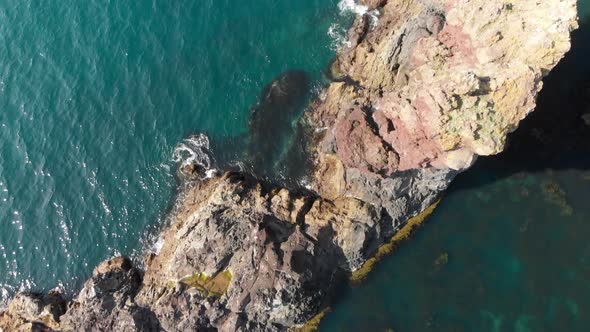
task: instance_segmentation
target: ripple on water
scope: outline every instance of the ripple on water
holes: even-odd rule
[[[167,208],[175,186],[173,152],[179,141],[197,132],[206,133],[213,140],[238,137],[247,130],[248,110],[265,84],[287,69],[299,68],[315,74],[314,81],[321,81],[320,73],[333,55],[326,31],[338,17],[336,0],[310,2],[263,0],[251,3],[228,0],[197,2],[185,0],[166,2],[33,1],[5,0],[0,13],[0,110],[0,252],[0,294],[10,293],[22,287],[45,289],[61,284],[67,289],[75,290],[89,275],[97,263],[118,253],[141,258],[142,241],[157,244],[157,238],[150,240]]]

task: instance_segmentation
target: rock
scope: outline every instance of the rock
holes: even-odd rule
[[[524,117],[533,110],[542,79],[570,47],[569,32],[576,27],[576,5],[574,1],[556,0],[543,2],[542,6],[532,1],[521,1],[507,8],[503,3],[492,1],[483,2],[447,1],[440,5],[427,1],[397,1],[379,2],[383,13],[374,30],[368,32],[357,46],[343,51],[335,61],[341,76],[346,76],[357,85],[357,89],[344,100],[342,94],[327,94],[323,104],[328,105],[332,114],[336,106],[342,115],[357,104],[376,111],[373,115],[377,128],[371,128],[399,157],[398,170],[433,167],[463,170],[469,167],[478,155],[491,155],[503,150],[507,134],[513,131]],[[332,154],[329,142],[335,138],[326,134],[317,146],[319,154]],[[337,116],[322,116],[331,122],[321,125],[338,131]],[[364,165],[356,166],[349,164],[345,155],[343,161],[349,167],[365,169]]]
[[[351,28],[349,29],[348,34],[349,47],[353,48],[357,46],[364,39],[366,35],[369,30],[370,24],[370,18],[368,14],[364,14],[356,17]]]
[[[305,210],[313,200],[313,198],[309,196],[308,197],[295,195],[285,188],[281,188],[274,192],[270,199],[270,211],[273,215],[282,220],[295,224],[303,217],[306,211]]]
[[[192,178],[193,176],[197,175],[199,171],[198,166],[199,165],[193,164],[187,164],[180,168],[180,170],[181,174],[188,178]]]
[[[369,173],[379,174],[385,176],[391,175],[397,168],[399,161],[397,154],[373,131],[368,121],[365,112],[359,108],[354,108],[343,116],[337,123],[335,129],[335,136],[338,155],[346,166],[353,167]]]
[[[346,259],[327,235],[316,241],[306,231],[303,223],[312,202],[317,198],[312,194],[295,194],[284,188],[265,190],[262,183],[246,175],[233,173],[197,184],[186,192],[185,202],[198,197],[198,206],[191,207],[193,214],[186,214],[180,206],[173,223],[163,234],[164,245],[158,255],[154,258],[145,274],[142,289],[134,299],[138,305],[151,308],[164,330],[177,331],[213,328],[242,331],[270,328],[281,330],[304,323],[313,316],[337,284],[332,281],[345,277]],[[231,274],[223,291],[212,297],[209,291],[203,293],[203,287],[186,280],[203,280],[200,284],[216,278],[221,273]],[[179,322],[176,317],[189,312],[200,312]],[[329,234],[327,226],[319,229],[318,234]]]
[[[65,331],[99,330],[104,331],[111,329],[116,330],[141,331],[144,318],[140,320],[136,318],[141,310],[134,305],[132,300],[138,291],[141,284],[140,272],[134,267],[129,259],[122,257],[117,257],[102,263],[95,268],[91,279],[86,282],[83,288],[75,299],[69,303],[66,313],[61,318],[60,328]],[[148,317],[144,320],[149,322]]]
[[[0,314],[0,330],[13,331],[48,331],[60,327],[60,317],[65,313],[66,303],[59,293],[55,292],[51,292],[48,294],[20,293],[15,296],[9,304],[5,312]]]

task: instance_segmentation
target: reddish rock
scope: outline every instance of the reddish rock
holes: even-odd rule
[[[391,108],[396,109],[401,108],[399,99],[395,104],[391,102],[379,106],[380,109],[373,114],[373,118],[378,128],[379,134],[387,144],[388,144],[399,154],[399,162],[398,169],[403,171],[408,169],[433,167],[442,169],[446,167],[445,162],[446,154],[436,139],[436,134],[431,132],[432,128],[428,125],[436,115],[428,105],[421,97],[410,104],[405,105],[412,109],[411,118],[404,119],[400,118],[399,114],[385,110]],[[412,122],[413,126],[408,125]]]
[[[368,173],[376,173],[384,176],[389,175],[397,170],[399,159],[397,155],[374,131],[367,120],[365,112],[359,108],[355,108],[337,122],[335,130],[335,134],[337,150],[338,155],[346,166],[359,169]]]
[[[446,46],[453,54],[458,59],[455,61],[465,64],[474,65],[478,62],[470,35],[463,31],[463,27],[450,25],[447,24],[438,34],[438,40]]]

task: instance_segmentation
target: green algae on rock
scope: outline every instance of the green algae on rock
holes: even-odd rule
[[[542,185],[542,190],[544,194],[547,201],[560,209],[562,215],[569,216],[573,215],[574,211],[571,205],[568,203],[565,191],[562,188],[557,181],[553,180],[547,181]]]
[[[356,285],[365,280],[371,271],[380,260],[393,253],[396,247],[403,241],[408,240],[413,232],[425,222],[432,213],[433,213],[440,201],[438,201],[416,216],[409,219],[407,223],[393,236],[389,242],[379,247],[375,255],[367,260],[360,269],[353,272],[350,278],[352,285]]]
[[[179,281],[186,285],[190,288],[194,288],[198,290],[208,297],[220,297],[226,293],[229,287],[232,277],[231,271],[223,271],[212,277],[208,276],[202,273],[199,273],[182,279]]]
[[[438,268],[439,268],[449,263],[449,256],[446,252],[438,256],[434,262],[435,267]]]
[[[297,328],[292,329],[292,332],[314,332],[319,330],[319,327],[322,320],[325,316],[331,310],[330,308],[326,308],[321,311],[315,316],[311,319],[306,322],[304,326]]]

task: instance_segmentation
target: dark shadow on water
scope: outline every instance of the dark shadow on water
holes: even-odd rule
[[[480,158],[469,172],[488,173],[488,176],[483,176],[467,181],[456,181],[451,190],[459,190],[478,186],[510,176],[552,169],[556,170],[567,169],[590,170],[590,114],[587,125],[581,117],[590,113],[590,21],[585,21],[572,36],[572,49],[558,65],[544,80],[544,86],[537,101],[537,109],[522,122],[517,130],[509,136],[507,148],[501,155]]]
[[[283,186],[290,188],[301,188],[303,180],[308,173],[311,163],[307,151],[306,128],[299,120],[306,106],[313,97],[309,76],[304,71],[298,70],[290,70],[283,73],[267,84],[259,96],[256,104],[251,107],[248,128],[248,133],[236,138],[220,139],[212,139],[211,148],[218,168],[226,170],[240,170],[253,175],[271,184]]]
[[[522,121],[517,131],[509,136],[506,149],[501,155],[480,158],[468,173],[486,173],[474,180],[453,182],[451,190],[458,190],[484,185],[510,176],[552,169],[556,170],[567,169],[590,170],[590,126],[585,123],[581,116],[590,112],[590,21],[586,20],[572,35],[572,49],[558,65],[544,80],[544,86],[538,98],[536,110]],[[236,138],[212,140],[211,144],[219,167],[225,169],[235,169],[238,165],[242,170],[274,184],[293,188],[300,187],[310,168],[310,161],[307,153],[305,128],[297,120],[313,96],[307,75],[303,71],[291,70],[278,76],[263,89],[256,104],[252,106],[248,134]]]
[[[455,181],[450,190],[459,190],[483,185],[507,177],[550,169],[558,170],[565,169],[590,170],[590,126],[585,123],[581,116],[590,112],[590,21],[584,21],[572,36],[572,49],[558,65],[544,80],[544,86],[538,98],[536,110],[522,121],[517,131],[509,136],[506,149],[501,155],[480,158],[468,173],[484,173],[468,181]],[[297,120],[313,96],[307,75],[303,71],[291,70],[280,75],[265,87],[251,111],[248,134],[237,138],[211,141],[219,168],[234,168],[238,162],[241,169],[274,184],[293,188],[300,187],[310,168],[310,161],[307,153],[305,128]]]

